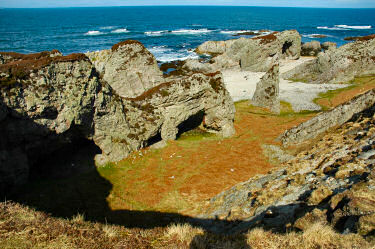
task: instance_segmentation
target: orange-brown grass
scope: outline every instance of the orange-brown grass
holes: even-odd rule
[[[328,109],[335,107],[350,100],[355,96],[359,94],[363,93],[371,89],[375,88],[375,76],[366,76],[364,77],[359,77],[354,79],[353,84],[346,88],[330,91],[326,93],[321,94],[319,98],[317,98],[315,102],[320,105]]]
[[[310,118],[314,114],[304,114],[284,113],[280,115],[274,115],[265,110],[250,106],[247,101],[236,103],[236,114],[235,121],[236,135],[228,139],[222,139],[214,135],[195,131],[184,134],[176,141],[169,142],[167,147],[159,150],[146,149],[132,154],[128,159],[113,165],[99,169],[99,173],[113,184],[113,189],[107,200],[110,206],[114,210],[128,209],[133,210],[151,210],[181,212],[191,214],[196,207],[201,206],[205,200],[238,183],[244,181],[257,174],[264,174],[274,167],[263,153],[262,144],[275,143],[275,139],[285,130]]]

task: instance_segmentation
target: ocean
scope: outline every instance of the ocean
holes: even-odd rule
[[[144,44],[156,57],[161,62],[171,61],[198,57],[192,50],[202,43],[209,40],[222,40],[235,39],[233,35],[239,32],[260,30],[279,31],[290,29],[296,29],[301,33],[303,42],[314,40],[335,42],[339,45],[345,44],[344,38],[350,36],[362,36],[375,33],[375,9],[338,9],[304,8],[241,7],[166,6],[154,7],[57,8],[45,9],[0,9],[0,51],[12,51],[22,53],[32,53],[47,50],[58,49],[64,54],[79,52],[95,51],[109,48],[119,41],[130,39],[138,40]],[[314,35],[325,35],[325,38],[313,38]]]

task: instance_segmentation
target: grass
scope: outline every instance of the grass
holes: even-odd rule
[[[314,99],[314,103],[315,103],[321,107],[323,111],[327,111],[334,107],[347,101],[354,97],[354,96],[365,92],[368,90],[375,88],[375,76],[370,75],[368,76],[356,77],[353,81],[349,82],[350,85],[344,88],[334,90],[330,90],[324,93],[320,93],[318,98]]]
[[[261,249],[266,248],[299,248],[304,249],[317,248],[373,248],[375,241],[367,240],[356,234],[343,235],[336,232],[329,226],[318,223],[310,224],[306,230],[301,232],[274,233],[260,228],[256,228],[242,234],[230,235],[221,235],[213,234],[185,223],[172,224],[166,227],[160,227],[149,229],[127,228],[120,226],[85,221],[74,219],[64,219],[52,217],[42,212],[11,202],[0,202],[0,248],[7,249],[19,248],[36,249],[42,248],[61,249],[86,248],[99,249],[124,248],[179,248],[183,249],[204,248],[222,249],[237,248]]]

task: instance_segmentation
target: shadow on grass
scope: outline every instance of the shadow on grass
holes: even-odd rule
[[[185,223],[204,229],[205,233],[197,235],[192,241],[190,248],[227,248],[226,245],[235,245],[235,248],[250,248],[247,244],[246,233],[248,229],[258,226],[259,222],[237,221],[225,221],[217,219],[205,219],[186,216],[176,213],[172,213],[152,211],[111,210],[106,199],[111,194],[112,184],[101,176],[95,167],[94,156],[101,151],[92,141],[82,141],[78,143],[74,143],[55,153],[38,161],[31,169],[29,183],[25,185],[6,197],[6,199],[29,206],[57,217],[70,219],[78,214],[84,214],[85,220],[89,221],[119,225],[130,228],[150,229],[160,227],[166,227],[173,224]],[[263,212],[256,221],[264,216]]]

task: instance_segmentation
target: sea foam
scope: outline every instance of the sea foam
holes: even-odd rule
[[[95,36],[105,34],[99,31],[95,30],[93,31],[89,31],[86,33],[84,34],[90,36]]]
[[[119,34],[120,33],[127,33],[131,32],[129,31],[125,28],[119,28],[121,29],[112,30],[111,33]]]

